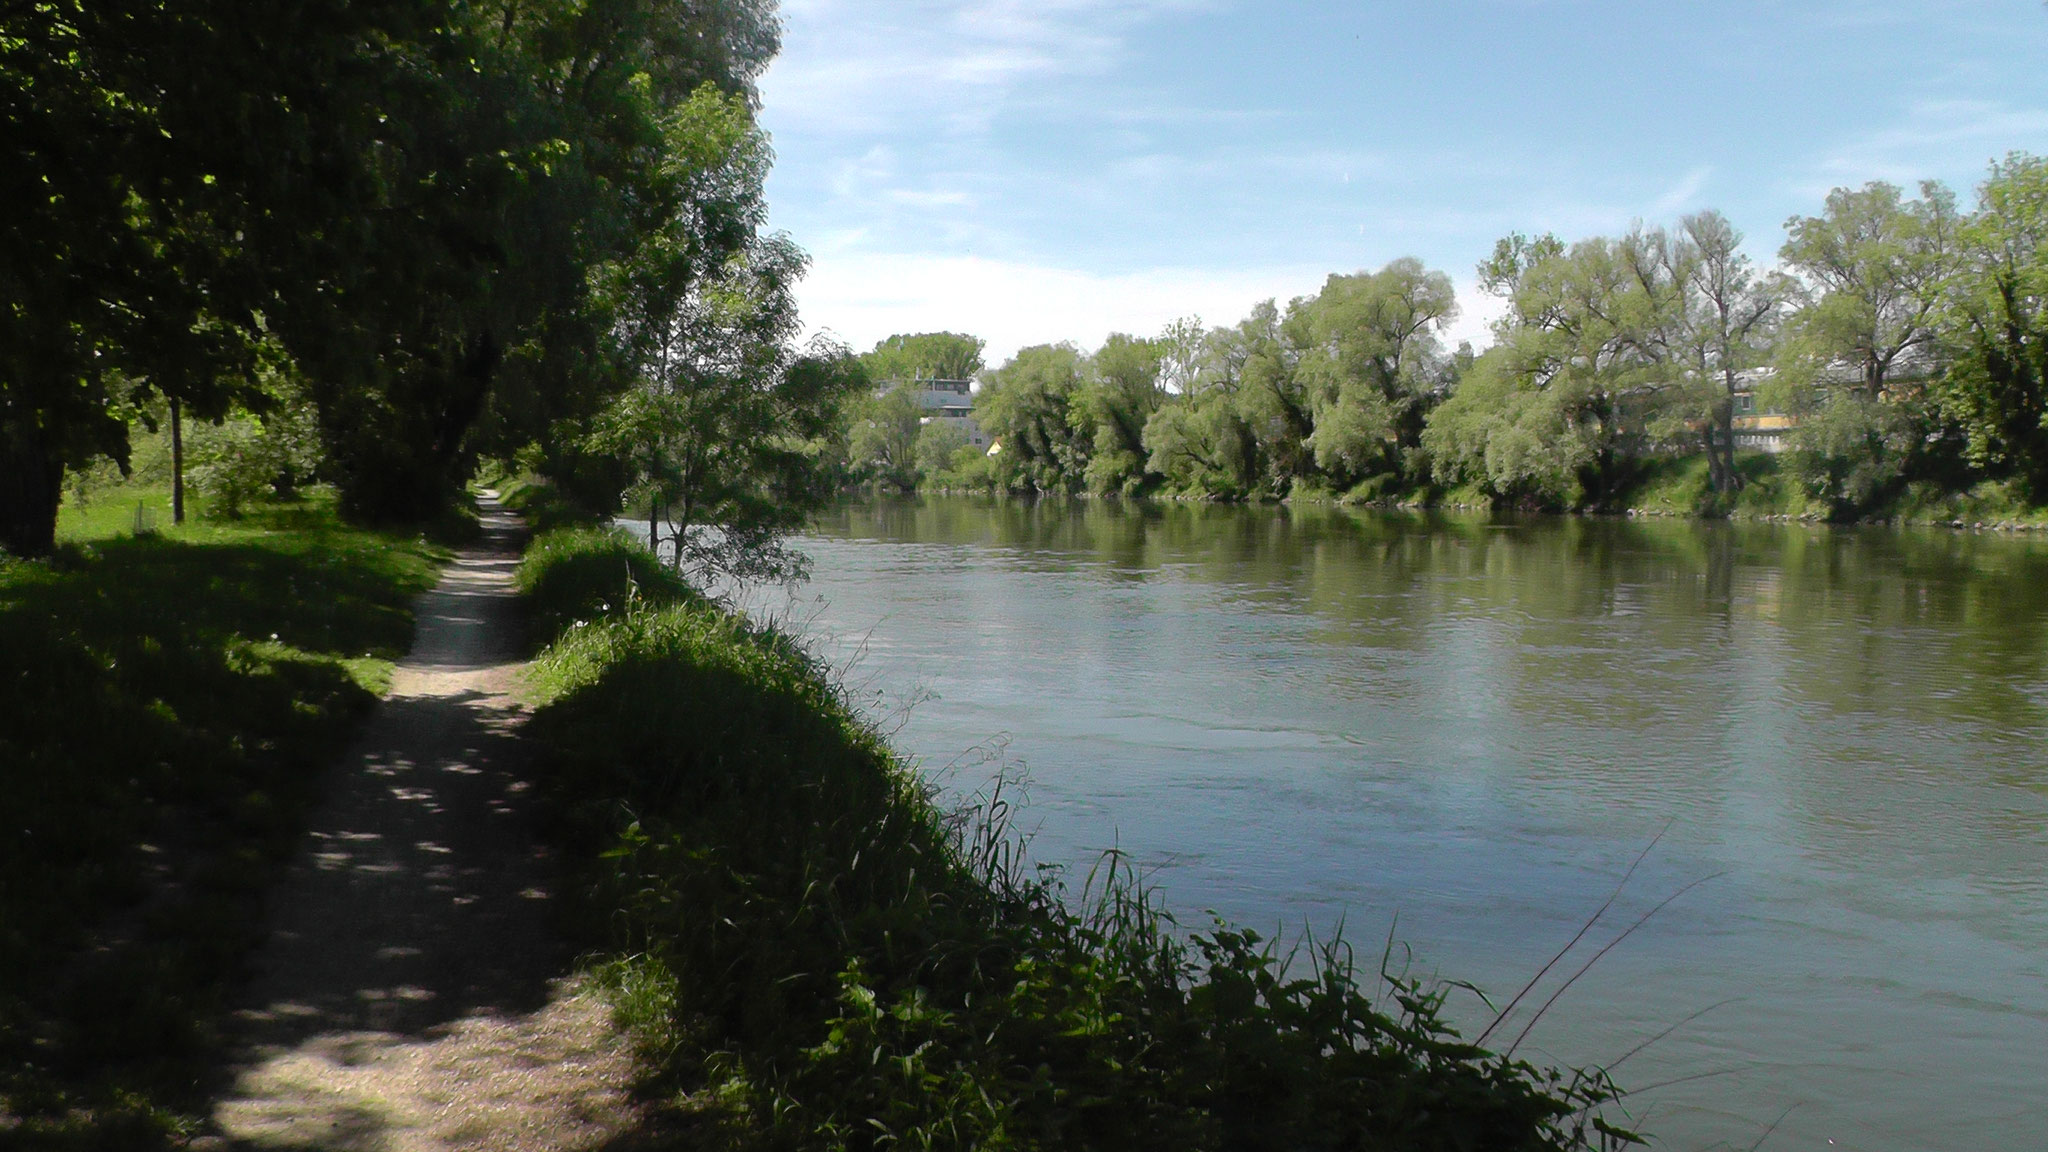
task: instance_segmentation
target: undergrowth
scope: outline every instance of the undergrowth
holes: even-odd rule
[[[1547,1149],[1620,1146],[1636,1140],[1601,1117],[1616,1093],[1604,1073],[1544,1070],[1467,1044],[1443,1017],[1444,994],[1332,939],[1288,948],[1227,923],[1183,932],[1114,853],[1076,891],[1023,861],[1000,782],[969,811],[946,811],[795,641],[662,583],[568,594],[583,578],[552,579],[549,569],[626,573],[621,538],[586,534],[537,540],[522,580],[564,630],[535,665],[540,705],[527,731],[541,743],[564,838],[580,868],[583,930],[601,961],[596,968],[660,1089],[706,1101],[726,1119],[717,1141],[746,1148]]]
[[[327,765],[411,641],[410,597],[433,582],[436,554],[428,545],[342,528],[326,495],[256,509],[237,525],[193,525],[132,537],[134,505],[157,497],[109,494],[94,517],[65,512],[60,551],[47,562],[0,561],[0,1143],[89,1148],[150,1146],[188,1130],[204,1107],[203,1071],[217,1052],[219,1015],[243,955],[259,936],[262,893],[296,845],[317,770]]]

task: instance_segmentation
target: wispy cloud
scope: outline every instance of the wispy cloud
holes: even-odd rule
[[[1979,98],[1912,101],[1895,124],[1857,137],[1827,152],[1798,183],[1796,191],[1817,199],[1834,187],[1884,180],[1909,186],[1923,178],[1969,173],[1980,178],[1985,164],[2007,151],[2048,137],[2048,109],[2018,107]]]
[[[1697,207],[1697,199],[1713,170],[1708,165],[1694,168],[1655,200],[1651,206],[1648,214],[1652,219],[1660,221]]]
[[[1066,75],[1103,74],[1124,58],[1127,38],[1149,20],[1212,6],[1199,0],[923,0],[885,7],[836,0],[818,0],[789,7],[784,51],[761,82],[775,122],[787,128],[835,131],[884,130],[906,109],[941,109],[957,130],[984,129],[1002,105],[1021,86]]]

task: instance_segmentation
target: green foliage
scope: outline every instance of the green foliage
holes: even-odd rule
[[[858,483],[887,485],[903,492],[914,488],[920,468],[919,446],[924,409],[914,385],[904,382],[875,395],[864,396],[849,405],[848,466],[850,477]]]
[[[1068,413],[1076,439],[1089,443],[1088,460],[1082,474],[1082,484],[1089,492],[1132,494],[1143,484],[1146,452],[1142,437],[1146,423],[1165,398],[1160,383],[1160,350],[1153,341],[1114,332],[1089,359]]]
[[[529,443],[572,456],[581,427],[640,374],[649,328],[620,298],[615,270],[659,267],[673,305],[681,282],[730,288],[729,263],[764,268],[759,185],[768,155],[752,129],[752,83],[778,46],[772,6],[760,0],[620,0],[603,4],[344,0],[252,7],[223,0],[99,0],[10,6],[0,16],[0,109],[9,149],[0,201],[0,547],[26,554],[49,549],[60,476],[98,455],[126,459],[131,398],[177,396],[196,422],[263,410],[258,363],[274,347],[290,359],[315,406],[327,467],[349,513],[378,520],[430,521],[455,501],[476,450],[507,458]],[[247,477],[226,468],[221,491],[237,504]]]
[[[1415,474],[1424,416],[1436,390],[1446,385],[1442,351],[1435,335],[1457,315],[1455,293],[1447,275],[1427,270],[1417,259],[1405,258],[1390,263],[1378,273],[1330,277],[1318,297],[1300,307],[1300,322],[1307,331],[1301,369],[1313,392],[1315,432],[1309,437],[1317,468],[1340,488],[1372,478]]]
[[[1628,508],[1660,515],[1709,518],[1738,517],[1820,517],[1826,510],[1811,502],[1797,476],[1786,469],[1786,457],[1762,452],[1738,452],[1733,465],[1738,482],[1731,490],[1718,484],[1708,457],[1703,454],[1655,458],[1645,463],[1635,489],[1626,496]]]
[[[986,343],[978,337],[950,332],[893,335],[877,343],[874,349],[859,356],[870,378],[879,383],[913,381],[923,379],[965,380],[974,378],[983,368],[982,353]]]
[[[1980,210],[1961,230],[1961,268],[1949,284],[1946,318],[1959,354],[1937,387],[1941,408],[1963,427],[1970,462],[1992,478],[2015,480],[2032,503],[2048,502],[2048,306],[2048,160],[2016,153],[1994,167],[1979,196]]]
[[[609,511],[595,510],[582,503],[551,481],[528,474],[502,480],[499,487],[499,499],[506,508],[519,514],[530,531],[541,533],[560,528],[593,526],[610,520]]]
[[[963,465],[985,454],[971,446],[967,431],[955,423],[935,418],[919,429],[914,448],[917,475],[920,483],[941,483]]]
[[[260,939],[263,893],[295,848],[315,781],[411,640],[410,598],[433,582],[435,558],[423,545],[340,529],[329,497],[263,507],[235,527],[189,527],[142,538],[98,537],[65,517],[69,543],[47,562],[0,562],[0,884],[0,1114],[20,1123],[5,1139],[83,1147],[152,1146],[199,1122],[209,1105],[195,1071],[220,1058],[221,1013],[247,950]],[[123,512],[133,501],[110,493],[103,504]]]
[[[1442,994],[1399,975],[1358,969],[1340,940],[1289,953],[1234,927],[1182,934],[1114,854],[1077,894],[1023,864],[1000,780],[975,812],[948,813],[790,638],[698,601],[670,607],[627,606],[565,633],[535,666],[543,702],[532,721],[582,874],[584,928],[614,958],[602,967],[640,1048],[672,1082],[712,1069],[752,1145],[765,1147],[1488,1148],[1558,1148],[1621,1144],[1628,1138],[1595,1117],[1613,1091],[1599,1073],[1558,1076],[1466,1045],[1441,1018]]]
[[[1916,350],[1927,352],[1936,340],[1936,323],[1942,285],[1955,263],[1957,219],[1953,194],[1936,182],[1923,182],[1920,200],[1906,201],[1897,186],[1875,181],[1857,190],[1838,188],[1829,193],[1822,216],[1792,218],[1779,258],[1805,281],[1805,298],[1793,314],[1780,359],[1790,376],[1801,381],[1815,380],[1832,364],[1846,371],[1842,385],[1876,399]]]
[[[1038,492],[1072,493],[1082,489],[1094,437],[1081,435],[1073,410],[1082,384],[1083,357],[1072,344],[1038,345],[1023,349],[1006,364],[988,373],[976,398],[976,419],[1001,446],[997,466],[1005,474],[1006,486]]]
[[[656,606],[696,600],[698,596],[672,567],[662,564],[650,550],[627,538],[619,528],[583,527],[544,531],[531,540],[515,574],[515,584],[530,609],[537,639],[545,646],[571,627],[635,606]]]
[[[209,499],[212,513],[238,520],[252,501],[266,497],[290,497],[300,485],[314,478],[324,460],[313,407],[296,388],[276,381],[269,390],[261,416],[239,411],[214,424],[188,426],[186,450],[190,483],[199,494]]]
[[[1902,489],[1909,476],[1909,466],[1924,445],[1926,424],[1920,404],[1873,399],[1859,391],[1843,390],[1830,394],[1819,406],[1806,412],[1791,437],[1790,468],[1807,493],[1836,519],[1852,519],[1875,512]]]

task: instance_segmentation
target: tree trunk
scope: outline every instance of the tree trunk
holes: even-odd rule
[[[51,450],[43,430],[31,421],[0,419],[0,549],[24,557],[47,556],[54,548],[54,535],[61,494],[63,464]]]
[[[173,473],[173,485],[172,500],[174,525],[183,525],[185,517],[181,400],[173,396],[169,401]]]

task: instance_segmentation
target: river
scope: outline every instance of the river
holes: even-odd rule
[[[1183,923],[1200,925],[1206,911],[1283,935],[1342,922],[1361,952],[1376,956],[1391,931],[1414,972],[1477,982],[1501,1005],[1577,932],[1641,858],[1611,909],[1490,1042],[1500,1047],[1580,965],[1665,898],[1679,894],[1557,997],[1517,1053],[1543,1063],[1612,1063],[1666,1028],[1672,1030],[1616,1068],[1635,1119],[1670,1146],[1799,1149],[2048,1148],[2048,540],[1934,531],[1576,519],[1513,519],[1302,509],[932,499],[836,507],[801,541],[815,574],[787,601],[757,594],[753,602],[806,628],[897,742],[952,789],[968,794],[989,781],[992,751],[1029,778],[1024,820],[1036,858],[1080,868],[1114,845],[1144,864]],[[1459,991],[1454,1014],[1476,1032],[1493,1011]]]

